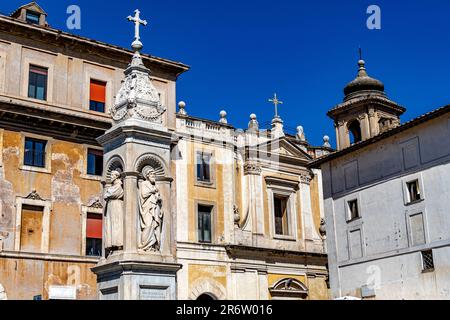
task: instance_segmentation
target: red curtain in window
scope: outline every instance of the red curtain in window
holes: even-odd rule
[[[106,102],[106,83],[98,81],[92,80],[91,79],[90,88],[90,100],[93,101],[104,103]]]
[[[89,238],[98,239],[102,239],[102,215],[98,214],[94,214],[96,215],[88,215],[87,220],[86,237]]]

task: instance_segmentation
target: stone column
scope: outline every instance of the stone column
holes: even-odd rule
[[[302,173],[300,176],[300,185],[301,207],[301,214],[303,223],[304,233],[304,237],[306,241],[321,241],[321,238],[317,231],[314,221],[313,216],[311,202],[311,198],[310,183],[312,178],[309,173]],[[308,250],[308,247],[305,248]]]
[[[137,199],[137,193],[136,193],[138,182],[138,173],[134,172],[126,172],[124,175],[124,223],[123,221],[124,229],[124,253],[137,253],[137,245],[138,241],[137,237],[138,233],[138,216],[139,216]]]

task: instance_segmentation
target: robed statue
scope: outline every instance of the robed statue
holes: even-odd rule
[[[156,180],[155,175],[152,169],[146,166],[143,171],[143,175],[145,179],[140,186],[139,198],[140,220],[140,230],[141,232],[139,249],[145,251],[158,251],[160,250],[163,219],[164,214],[162,208],[162,199],[157,186],[156,185]]]
[[[107,257],[112,251],[123,250],[123,228],[124,218],[123,201],[124,191],[122,186],[121,173],[116,170],[111,172],[111,185],[105,189],[104,198],[106,203],[105,208],[105,250]]]

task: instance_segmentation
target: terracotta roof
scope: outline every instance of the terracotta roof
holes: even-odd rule
[[[324,163],[340,157],[344,155],[348,154],[379,141],[387,138],[428,121],[450,112],[450,104],[437,109],[422,115],[407,122],[399,126],[369,139],[362,141],[342,150],[334,152],[318,159],[310,163],[309,167],[317,167]]]

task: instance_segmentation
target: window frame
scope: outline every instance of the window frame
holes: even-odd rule
[[[15,227],[16,225],[15,234],[14,249],[16,252],[20,252],[21,244],[21,233],[22,211],[22,206],[27,205],[25,206],[43,207],[42,229],[41,248],[41,253],[49,253],[50,241],[50,216],[52,209],[52,201],[42,199],[38,200],[28,199],[28,197],[16,197],[16,220]]]
[[[353,199],[345,201],[346,205],[346,209],[347,221],[348,223],[354,221],[358,220],[362,218],[359,201],[358,197]],[[356,203],[357,215],[358,216],[353,217],[353,214],[352,209],[350,206],[351,202],[352,203],[354,202]]]
[[[267,198],[269,209],[269,223],[270,237],[275,240],[293,241],[297,241],[299,236],[298,231],[298,214],[301,214],[298,211],[299,181],[286,180],[270,176],[266,176],[265,178]],[[275,196],[285,197],[288,198],[287,207],[287,216],[289,235],[280,235],[276,233],[275,218],[275,204],[274,202]]]
[[[290,200],[290,196],[284,194],[282,195],[278,193],[274,193],[273,196],[274,208],[273,212],[274,218],[274,234],[277,238],[278,236],[285,237],[290,237],[292,236],[291,223],[290,205],[289,200]],[[283,232],[284,233],[277,233],[277,222],[276,207],[275,203],[277,198],[283,201],[285,201],[285,212],[284,214],[286,215],[285,219],[286,219],[285,223],[283,221],[281,226],[283,230],[284,231],[284,225],[286,222],[286,225],[287,233]]]
[[[95,78],[90,78],[89,83],[89,105],[88,107],[90,111],[100,113],[106,114],[106,107],[107,93],[108,83],[107,81],[99,80]],[[104,102],[99,101],[91,99],[91,87],[92,83],[95,83],[104,85],[104,89],[105,93]],[[90,107],[92,106],[92,102],[95,102],[97,108],[98,104],[103,104],[102,108],[103,108],[102,112],[96,109],[94,110]]]
[[[216,177],[215,154],[214,150],[204,149],[196,149],[194,153],[194,175],[195,185],[201,187],[212,188],[216,188]],[[203,155],[206,154],[210,156],[209,169],[209,173],[210,177],[209,181],[199,180],[198,177],[199,172],[197,171],[199,170],[198,165],[198,155],[202,153],[202,158],[203,160]]]
[[[49,77],[49,68],[47,67],[42,66],[34,64],[29,64],[28,75],[27,98],[33,99],[41,101],[48,101],[48,97]],[[44,89],[43,98],[42,99],[37,97],[37,93],[38,87],[36,82],[35,86],[34,93],[34,96],[30,96],[30,89],[32,77],[32,74],[39,75],[39,74],[32,71],[32,68],[41,69],[46,71],[45,80],[45,85]],[[37,78],[36,81],[37,82]]]
[[[25,137],[24,154],[23,162],[25,166],[34,167],[42,169],[46,167],[46,153],[47,145],[48,141],[34,138],[32,137]],[[36,147],[35,149],[37,143],[42,144],[42,147],[43,151],[40,157],[43,165],[39,165],[35,163],[36,157]],[[27,150],[26,145],[27,147],[27,142],[31,142],[33,146],[32,150],[31,150],[33,154],[32,159],[32,163],[27,163],[26,160]]]
[[[103,215],[103,207],[97,207],[82,205],[81,212],[81,239],[82,239],[80,248],[81,252],[81,256],[85,256],[86,257],[95,259],[99,259],[104,256],[104,241],[105,223]],[[90,256],[86,255],[87,225],[87,218],[89,214],[94,214],[102,216],[102,252],[101,256]]]
[[[51,174],[51,162],[52,152],[53,138],[38,135],[25,132],[21,132],[21,144],[19,164],[19,168],[20,170],[50,174]],[[45,156],[45,167],[41,167],[31,166],[25,164],[25,142],[27,138],[37,140],[46,141]]]
[[[103,150],[87,147],[86,166],[86,173],[88,176],[101,177],[103,176],[103,172],[104,170],[103,166],[104,160],[104,155]],[[94,173],[90,172],[89,171],[89,157],[91,153],[92,155],[92,151],[96,152],[100,152],[102,153],[101,158],[101,172],[99,175],[97,172],[97,158],[95,158],[94,165]],[[94,155],[94,157],[101,157],[98,155]]]
[[[196,242],[205,245],[211,245],[215,243],[215,224],[216,208],[216,204],[211,202],[201,201],[195,203],[196,209],[195,222],[196,238]],[[210,233],[211,241],[209,242],[203,241],[205,240],[200,240],[199,233],[199,229],[200,207],[209,207],[210,209],[210,222],[211,228]]]
[[[41,17],[42,14],[38,12],[31,10],[27,9],[26,11],[25,9],[25,21],[29,24],[33,24],[40,25]],[[30,22],[28,18],[29,14],[33,16],[37,17],[37,22],[31,21]]]
[[[101,238],[91,238],[87,237],[87,231],[86,231],[85,242],[85,250],[84,255],[90,257],[102,257],[103,253],[103,240],[104,242],[103,235],[104,222],[103,215],[101,214],[95,213],[88,210],[86,216],[86,221],[85,219],[86,226],[86,230],[87,230],[87,225],[90,218],[90,216],[96,216],[95,219],[97,220],[101,220],[102,228],[102,234]],[[98,255],[89,255],[87,252],[87,244],[89,239],[93,239],[100,240],[100,254]]]
[[[407,206],[413,206],[418,205],[426,200],[426,190],[424,187],[423,181],[423,177],[421,173],[417,173],[404,178],[401,180],[403,192],[404,201],[404,205]],[[411,201],[410,196],[408,185],[410,183],[415,182],[413,181],[417,181],[421,199],[415,201]]]
[[[434,254],[433,249],[426,249],[428,250],[424,250],[420,251],[421,261],[421,272],[424,273],[430,273],[435,271],[435,269]],[[428,254],[429,252],[431,255],[432,267],[426,268],[425,263],[425,259],[424,254]]]

